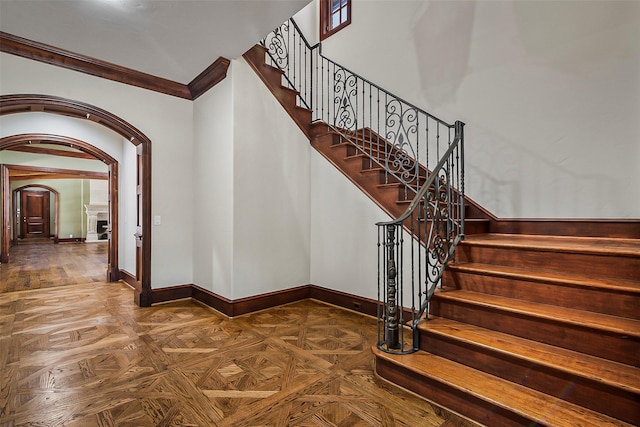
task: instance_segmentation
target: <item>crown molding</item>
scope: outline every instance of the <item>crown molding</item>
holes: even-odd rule
[[[230,60],[223,57],[219,57],[208,67],[187,85],[191,95],[192,100],[196,99],[214,86],[225,78],[230,62]]]
[[[90,57],[0,31],[0,52],[11,54],[25,58],[102,78],[189,100],[194,100],[220,81],[225,78],[230,61],[226,58],[220,57],[187,85]]]

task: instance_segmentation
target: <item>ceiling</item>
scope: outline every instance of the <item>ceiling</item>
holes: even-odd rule
[[[230,59],[238,58],[270,31],[308,4],[312,0],[55,0],[0,0],[0,30],[4,32],[184,84],[189,83],[219,57]]]

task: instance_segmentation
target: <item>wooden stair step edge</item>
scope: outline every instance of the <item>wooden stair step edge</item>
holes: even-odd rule
[[[435,293],[430,304],[430,314],[455,320],[545,343],[569,349],[633,366],[640,366],[640,321],[603,314],[532,302],[468,291],[446,289]]]
[[[382,352],[374,346],[372,350],[376,358],[376,371],[381,377],[389,380],[388,376],[393,376],[393,370],[407,371],[406,380],[398,384],[444,407],[440,400],[449,389],[460,395],[470,397],[459,401],[459,407],[448,407],[448,409],[490,426],[526,425],[532,423],[542,426],[572,427],[579,426],[611,426],[628,427],[632,425],[622,421],[494,376],[437,356],[421,350],[415,353],[406,355],[395,355]],[[473,406],[474,401],[484,402],[500,410],[484,409],[476,410]],[[436,385],[436,387],[424,386],[425,380]],[[517,417],[509,417],[510,412]]]
[[[517,358],[533,364],[547,366],[553,370],[561,371],[571,375],[581,377],[635,394],[640,398],[640,368],[615,362],[605,359],[546,344],[464,323],[449,319],[432,316],[429,321],[422,321],[418,327],[422,332],[441,336],[447,339],[461,342],[509,357]]]
[[[489,294],[541,303],[606,314],[640,320],[640,281],[607,277],[598,277],[577,272],[555,272],[502,265],[467,262],[454,262],[447,267],[443,282],[444,287]]]
[[[637,294],[640,298],[640,281],[621,279],[611,279],[604,277],[595,277],[587,275],[541,271],[508,266],[465,262],[463,263],[452,263],[447,267],[452,271],[460,271],[474,274],[489,275],[520,280],[519,279],[532,281],[558,284],[582,288],[597,288],[606,289],[612,291],[627,292]]]
[[[457,290],[445,291],[434,294],[437,299],[453,300],[508,312],[513,314],[540,318],[586,328],[601,330],[601,331],[640,339],[640,321],[603,314],[532,302],[468,291]]]
[[[492,233],[483,235],[477,235],[464,241],[464,245],[473,245],[477,246],[527,249],[543,251],[556,251],[602,255],[637,257],[640,258],[640,239],[609,238],[537,235]]]

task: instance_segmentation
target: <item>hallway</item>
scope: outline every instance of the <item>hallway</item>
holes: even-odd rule
[[[18,262],[1,266],[2,290],[0,294],[0,426],[41,425],[96,426],[167,426],[172,425],[231,426],[471,426],[468,422],[374,377],[371,347],[376,335],[375,319],[312,300],[308,300],[231,319],[188,299],[141,309],[132,303],[132,290],[122,283],[107,283],[97,280],[104,259],[97,245],[22,245],[14,249],[33,264]],[[56,259],[60,263],[52,270],[47,269],[47,263]]]
[[[105,281],[106,276],[107,254],[107,246],[106,242],[84,244],[74,243],[67,243],[54,245],[50,239],[27,239],[10,248],[10,262],[6,264],[0,264],[0,293],[34,289],[48,288],[73,284],[92,283]]]

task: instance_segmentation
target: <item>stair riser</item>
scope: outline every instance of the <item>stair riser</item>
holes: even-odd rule
[[[438,334],[433,334],[426,330],[421,330],[420,348],[431,353],[525,386],[636,425],[640,425],[640,413],[637,409],[637,403],[640,396],[622,389],[603,384],[584,377],[579,377],[559,370],[552,366],[547,366],[536,364],[513,355],[507,355],[491,348],[475,345]]]
[[[482,222],[478,221],[478,222],[465,221],[465,235],[481,234],[488,233],[490,227],[490,223],[488,220]],[[464,213],[466,218],[470,218],[472,216],[468,213]]]
[[[265,78],[266,78],[273,87],[279,87],[283,85],[283,77],[282,73],[277,70],[276,68],[268,66],[269,65],[264,65],[264,66],[268,71],[264,73]]]
[[[432,378],[419,375],[412,371],[383,359],[376,358],[376,373],[381,377],[393,383],[455,412],[488,426],[505,427],[532,425],[533,420],[528,419],[466,393],[450,386],[445,382],[439,382]]]
[[[553,345],[634,366],[640,366],[640,361],[637,356],[640,352],[640,343],[632,337],[629,337],[591,328],[587,325],[575,325],[567,323],[560,319],[544,319],[507,312],[497,309],[469,303],[439,298],[437,293],[431,301],[430,312],[434,315],[443,317],[497,331]]]
[[[301,108],[296,108],[295,111],[295,115],[294,119],[299,123],[297,124],[308,127],[311,122],[312,112],[308,110]]]
[[[451,269],[445,272],[444,281],[444,286],[464,290],[500,296],[522,300],[612,315],[634,319],[640,319],[640,298],[637,293],[617,292],[608,289],[588,288],[542,282],[457,271]]]
[[[387,156],[384,153],[384,149],[377,146],[375,142],[372,144],[369,142],[364,142],[358,141],[359,147],[374,157],[378,157],[379,159],[383,159]],[[357,147],[350,143],[351,147],[349,150],[349,155],[353,155],[363,152],[355,148]]]
[[[633,280],[637,280],[637,273],[640,269],[640,258],[617,256],[612,256],[584,253],[574,253],[558,251],[541,251],[527,248],[489,247],[474,245],[468,245],[463,242],[458,249],[456,259],[461,262],[469,262],[498,265],[516,266],[533,270],[554,271],[564,273],[570,273]]]
[[[255,45],[243,55],[245,58],[255,64],[264,64],[267,50],[263,46],[259,45]]]

